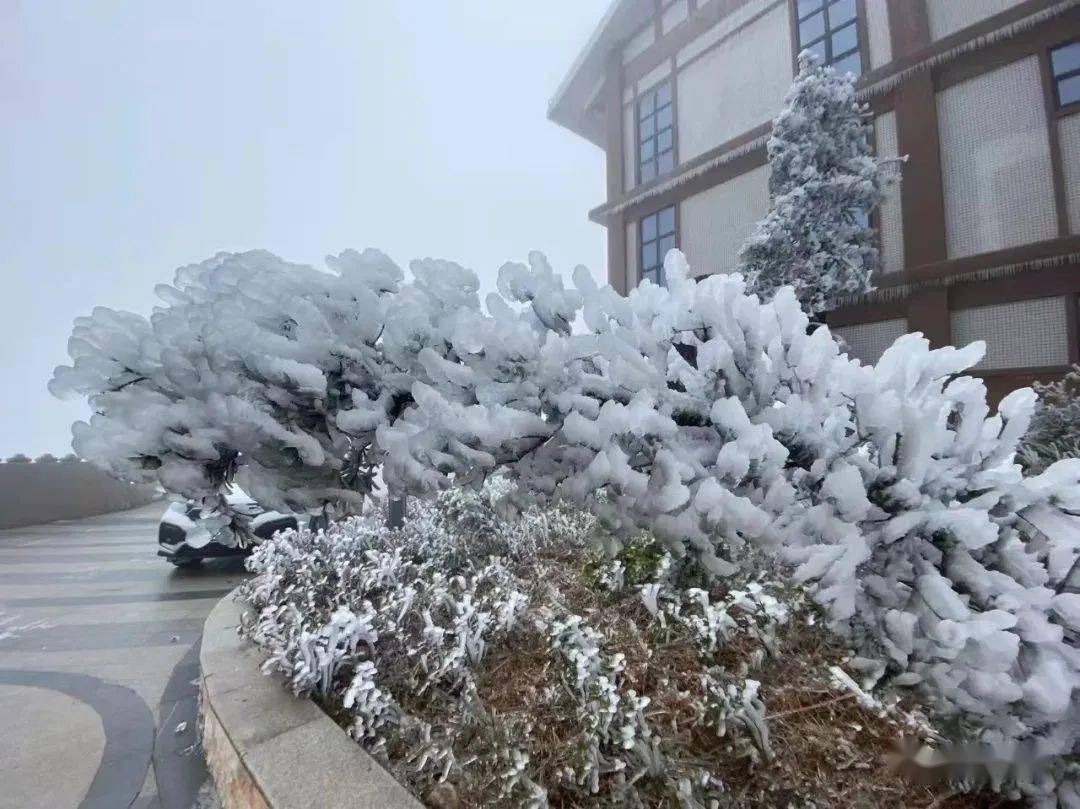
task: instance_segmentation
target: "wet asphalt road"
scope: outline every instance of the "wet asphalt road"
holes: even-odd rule
[[[198,653],[203,621],[216,602],[244,578],[243,563],[234,559],[209,562],[194,570],[178,570],[156,555],[156,525],[165,503],[155,503],[138,509],[99,517],[0,531],[0,809],[63,809],[68,806],[101,809],[190,809],[208,777],[196,737]]]

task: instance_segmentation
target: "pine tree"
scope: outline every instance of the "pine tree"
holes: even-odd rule
[[[741,269],[751,290],[767,300],[782,286],[792,286],[800,302],[815,315],[834,307],[838,296],[868,292],[879,258],[868,216],[883,200],[897,161],[873,157],[865,108],[856,100],[854,77],[820,64],[816,56],[805,51],[799,58],[800,71],[774,124],[768,147],[772,208],[746,242],[741,257]]]
[[[1042,472],[1058,460],[1080,457],[1080,366],[1073,366],[1072,370],[1060,380],[1051,383],[1034,385],[1040,400],[1030,427],[1021,444],[1021,460],[1028,472],[1032,474]]]

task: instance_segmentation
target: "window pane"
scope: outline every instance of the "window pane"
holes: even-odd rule
[[[673,133],[671,129],[666,129],[658,135],[658,150],[662,152],[670,150],[672,148],[673,140]]]
[[[1055,77],[1074,70],[1080,69],[1080,41],[1057,48],[1051,52],[1051,57],[1053,68]]]
[[[670,103],[671,101],[671,87],[669,83],[666,83],[656,89],[655,93],[656,99],[656,105],[658,108]]]
[[[673,160],[673,151],[668,151],[659,155],[658,160],[658,173],[663,174],[671,171],[674,165]]]
[[[673,235],[662,238],[659,242],[659,257],[661,264],[662,264],[669,251],[675,248],[675,239]]]
[[[640,149],[640,157],[641,163],[651,159],[655,153],[655,139],[648,139],[641,144]]]
[[[674,207],[669,207],[658,212],[657,217],[659,221],[658,233],[662,234],[669,234],[674,233],[675,225],[675,211]]]
[[[834,57],[844,54],[858,47],[857,28],[853,22],[832,35],[832,52]]]
[[[840,60],[833,63],[838,73],[845,74],[849,72],[856,76],[861,75],[861,60],[859,52],[857,51]]]
[[[824,12],[819,12],[800,23],[799,28],[799,37],[801,43],[808,43],[824,35],[825,29]]]
[[[667,106],[657,112],[656,116],[657,124],[657,129],[662,130],[672,126],[672,106]]]
[[[640,182],[646,182],[652,179],[656,176],[656,162],[651,160],[640,165]]]
[[[798,15],[800,19],[804,17],[808,14],[819,9],[821,7],[823,0],[799,0],[798,5]]]
[[[651,115],[654,110],[655,95],[650,93],[643,96],[639,99],[638,103],[639,119],[643,119]]]
[[[1080,101],[1080,74],[1060,81],[1057,84],[1059,106],[1065,106]]]
[[[651,116],[639,122],[639,138],[643,141],[652,137],[655,132],[655,117]]]
[[[657,256],[657,242],[649,242],[642,245],[642,268],[646,270],[653,268],[658,265]]]
[[[808,50],[815,54],[822,63],[824,63],[826,59],[826,44],[824,38],[816,43],[807,47],[808,46],[803,46],[805,50]]]
[[[641,236],[642,242],[646,242],[655,240],[657,233],[657,218],[654,214],[641,219]]]
[[[655,268],[651,268],[642,271],[642,279],[643,281],[647,280],[653,283],[659,284],[659,271]]]
[[[828,8],[829,22],[830,28],[834,29],[849,21],[854,20],[856,16],[856,7],[855,0],[838,0]]]

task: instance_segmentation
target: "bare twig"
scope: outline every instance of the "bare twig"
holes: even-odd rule
[[[783,718],[793,715],[807,712],[839,703],[855,698],[857,695],[853,693],[848,693],[841,696],[837,697],[815,704],[785,711],[767,716],[767,720]]]

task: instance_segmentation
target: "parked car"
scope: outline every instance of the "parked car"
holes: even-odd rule
[[[159,555],[179,567],[195,566],[206,558],[241,557],[249,555],[253,546],[258,540],[271,538],[278,531],[298,528],[299,522],[295,515],[265,510],[242,491],[234,488],[225,496],[235,516],[226,516],[218,510],[206,511],[191,502],[173,502],[160,519],[158,533]]]

